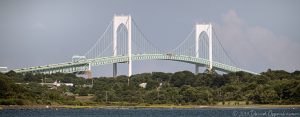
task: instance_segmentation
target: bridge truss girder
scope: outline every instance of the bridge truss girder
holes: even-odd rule
[[[77,72],[87,71],[91,70],[90,66],[98,66],[107,64],[120,63],[128,62],[128,56],[123,56],[119,55],[121,56],[100,57],[99,58],[83,60],[75,62],[71,62],[42,66],[19,69],[17,69],[13,70],[18,73],[24,73],[28,72],[35,73],[39,73],[50,74],[59,72],[64,73],[79,73]],[[209,64],[209,60],[201,58],[192,57],[190,56],[178,55],[158,54],[136,54],[131,57],[132,61],[147,60],[167,60],[183,62],[202,66],[208,66]],[[225,72],[235,72],[242,71],[253,74],[259,74],[254,72],[253,72],[239,68],[232,66],[213,61],[212,63],[213,69]]]

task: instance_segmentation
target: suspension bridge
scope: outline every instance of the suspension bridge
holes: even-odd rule
[[[193,64],[195,65],[195,73],[199,73],[199,67],[206,67],[209,73],[214,70],[218,70],[224,72],[231,72],[244,71],[253,74],[257,74],[257,73],[237,67],[238,66],[229,55],[226,51],[218,37],[215,30],[210,23],[208,24],[196,24],[192,31],[187,36],[184,40],[173,49],[168,51],[164,51],[153,44],[145,35],[138,26],[134,19],[132,19],[130,15],[121,15],[119,16],[115,15],[113,19],[109,24],[103,34],[89,50],[81,56],[73,56],[72,61],[63,63],[45,65],[26,68],[16,69],[12,70],[18,73],[28,73],[26,72],[37,73],[50,74],[59,72],[64,73],[77,73],[91,75],[91,67],[109,64],[113,64],[113,76],[116,77],[118,64],[123,63],[128,63],[128,76],[132,76],[132,61],[149,60],[166,60],[182,62]]]

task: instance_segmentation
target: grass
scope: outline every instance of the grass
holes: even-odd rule
[[[254,103],[250,101],[249,100],[248,105],[246,101],[226,101],[224,102],[219,102],[215,105],[218,106],[238,106],[251,105]]]
[[[94,96],[75,96],[75,99],[81,101],[85,102],[86,101],[92,101],[92,98],[94,98]]]
[[[165,104],[155,104],[137,103],[119,102],[99,103],[88,104],[88,99],[91,97],[80,97],[83,99],[80,101],[86,101],[84,105],[65,105],[59,104],[45,105],[26,105],[20,106],[22,105],[6,106],[1,106],[0,104],[0,110],[8,108],[11,109],[21,109],[19,108],[28,109],[34,109],[53,108],[66,108],[73,109],[92,108],[116,108],[114,109],[123,108],[169,108],[167,109],[174,108],[182,109],[195,108],[300,108],[300,105],[282,105],[262,104],[254,104],[251,102],[247,105],[245,101],[226,101],[223,106],[223,102],[220,102],[214,105],[193,105],[189,104],[185,105]]]
[[[65,108],[69,108],[73,109],[80,108],[178,108],[182,109],[195,108],[300,108],[300,105],[279,105],[261,104],[253,104],[245,105],[247,104],[233,105],[219,105],[221,104],[213,105],[182,105],[164,104],[140,104],[134,105],[134,104],[129,106],[119,105],[112,105],[98,104],[100,105],[86,106],[66,106],[59,106],[57,107]]]

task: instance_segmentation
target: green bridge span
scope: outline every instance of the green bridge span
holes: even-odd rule
[[[92,66],[98,66],[108,64],[119,63],[123,63],[128,61],[128,56],[123,56],[119,55],[121,56],[98,57],[99,58],[81,60],[74,62],[69,62],[63,63],[53,64],[42,66],[38,66],[26,68],[16,69],[12,70],[18,73],[24,73],[28,72],[35,73],[39,73],[50,74],[59,72],[64,73],[73,73],[86,71],[90,70]],[[132,58],[132,61],[145,60],[167,60],[183,62],[193,64],[197,64],[201,66],[208,66],[209,64],[209,60],[201,58],[196,58],[196,57],[180,55],[164,54],[133,54],[131,58]],[[253,74],[259,74],[257,73],[239,68],[221,63],[217,62],[213,62],[213,69],[225,72],[233,72],[242,71]]]

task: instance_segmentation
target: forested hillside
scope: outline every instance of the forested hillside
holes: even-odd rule
[[[116,78],[106,77],[102,77],[91,79],[85,79],[72,74],[63,74],[59,73],[50,75],[36,74],[17,74],[12,71],[5,74],[0,73],[0,104],[5,105],[43,104],[55,104],[78,105],[114,104],[126,103],[129,104],[178,104],[182,105],[186,104],[201,105],[213,105],[219,103],[233,101],[242,101],[247,103],[264,104],[300,104],[300,71],[296,71],[291,73],[281,70],[274,71],[268,70],[260,75],[253,75],[242,72],[232,73],[220,75],[221,74],[211,74],[201,73],[196,75],[189,71],[182,71],[174,73],[167,73],[157,72],[138,74],[131,76],[129,82],[127,76],[119,76]],[[73,87],[63,86],[52,89],[47,86],[38,84],[42,82],[51,83],[55,81],[58,81],[66,83],[74,83]],[[86,96],[88,95],[94,97],[89,101],[82,102],[74,97],[78,96]],[[146,88],[143,88],[138,85],[142,83],[147,83]],[[93,85],[93,87],[85,87],[88,85]]]

